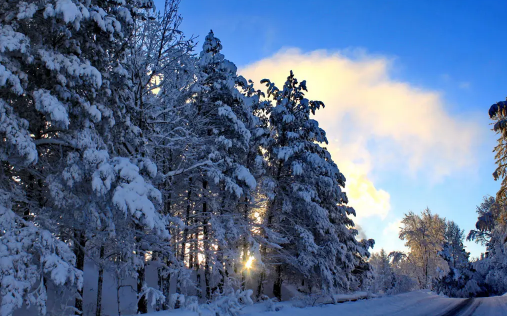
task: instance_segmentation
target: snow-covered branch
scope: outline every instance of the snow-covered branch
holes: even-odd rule
[[[198,163],[186,168],[180,168],[180,169],[168,172],[162,175],[163,178],[170,177],[182,174],[194,169],[205,166],[209,166],[213,165],[213,162],[211,160],[208,160]]]

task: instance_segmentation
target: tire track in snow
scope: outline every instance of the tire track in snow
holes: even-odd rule
[[[472,298],[468,298],[459,303],[448,311],[441,315],[442,316],[457,316],[461,314],[463,312],[469,307],[471,306],[474,301],[474,299]]]

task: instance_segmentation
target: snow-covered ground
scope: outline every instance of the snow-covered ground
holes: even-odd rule
[[[279,303],[275,306],[278,311],[267,311],[266,304],[257,304],[245,307],[242,311],[240,315],[249,316],[305,316],[309,315],[314,316],[359,316],[363,315],[373,316],[377,315],[404,316],[421,316],[425,315],[438,316],[446,316],[457,315],[464,316],[479,315],[496,316],[507,315],[507,296],[469,299],[463,299],[449,298],[437,295],[431,292],[422,290],[393,296],[389,296],[353,302],[349,302],[332,305],[332,304],[313,307],[300,308],[294,306],[294,302],[287,302]],[[147,314],[150,316],[196,316],[200,314],[189,311],[177,310],[175,311],[166,311]],[[204,312],[200,315],[208,315],[208,313]],[[210,311],[209,315],[213,315]]]

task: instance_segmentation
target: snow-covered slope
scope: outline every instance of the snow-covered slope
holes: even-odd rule
[[[267,311],[266,305],[262,304],[257,304],[245,307],[242,311],[240,315],[251,316],[305,316],[309,315],[330,316],[378,316],[382,315],[399,316],[415,316],[432,315],[436,316],[440,315],[444,316],[458,315],[462,316],[479,315],[498,316],[503,315],[507,315],[507,296],[470,299],[460,299],[443,297],[429,291],[422,290],[398,295],[344,303],[333,305],[332,304],[313,307],[299,308],[294,306],[293,302],[284,302],[276,305],[277,311]],[[147,314],[150,316],[197,316],[199,313],[188,311],[178,310],[176,311],[167,311]],[[205,310],[201,315],[209,315]],[[213,315],[210,311],[209,316]]]

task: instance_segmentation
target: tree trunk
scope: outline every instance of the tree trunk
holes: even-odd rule
[[[158,283],[159,289],[163,294],[166,298],[161,307],[163,311],[164,310],[168,310],[169,308],[170,284],[170,273],[166,276],[162,273],[162,269],[158,268]],[[164,262],[168,267],[170,263],[168,262],[167,258],[163,258]]]
[[[194,243],[193,248],[194,248],[193,261],[194,262],[193,267],[195,271],[196,275],[197,293],[198,298],[202,299],[203,295],[202,293],[201,274],[200,275],[201,262],[199,262],[198,251],[199,253],[199,241],[200,229],[197,227],[195,227],[194,239]],[[198,220],[197,218],[194,218],[194,225],[197,226]]]
[[[427,288],[428,286],[428,274],[429,256],[428,251],[426,245],[424,249],[425,261],[425,281],[424,288]]]
[[[121,284],[119,279],[118,277],[117,284],[116,294],[117,298],[117,308],[118,316],[121,316],[120,299],[120,294]]]
[[[263,295],[264,287],[264,283],[266,276],[266,267],[264,267],[261,272],[259,278],[257,290],[257,299],[258,299]],[[262,259],[265,259],[267,254],[267,246],[262,246],[261,244],[260,248],[261,256]]]
[[[204,224],[203,230],[204,238],[204,246],[205,264],[204,271],[205,283],[205,287],[206,299],[209,300],[211,299],[211,290],[210,277],[211,279],[210,266],[211,262],[210,261],[210,256],[209,251],[210,253],[208,230],[207,224]]]
[[[142,234],[143,230],[142,226],[136,223],[135,227],[136,233],[139,235],[136,237],[137,247],[137,253],[136,255],[140,256],[141,261],[143,262],[142,266],[137,269],[137,296],[138,294],[137,313],[139,314],[147,314],[147,301],[146,296],[143,292],[143,288],[145,281],[145,271],[144,254],[142,250],[141,239],[140,235]]]
[[[186,246],[188,238],[190,221],[191,202],[192,188],[192,178],[189,178],[189,187],[187,195],[187,204],[185,218],[185,227],[183,233],[183,237],[180,256],[180,260],[183,264],[184,263],[185,259]]]
[[[202,212],[203,210],[203,240],[204,248],[205,266],[204,273],[205,275],[206,299],[209,300],[211,299],[211,286],[210,282],[211,277],[210,268],[210,248],[209,241],[210,239],[208,225],[209,219],[207,207],[206,195],[207,185],[207,181],[203,179],[203,207]]]
[[[163,294],[166,298],[162,306],[162,310],[169,310],[170,289],[170,285],[171,275],[169,272],[166,276],[159,268],[158,272],[158,276],[159,290],[161,290]],[[163,184],[164,188],[164,191],[167,195],[164,206],[164,215],[172,215],[172,177],[170,181],[166,179]],[[173,154],[172,150],[168,150],[168,157],[164,165],[164,172],[167,173],[173,170],[172,166],[173,162]],[[168,230],[171,232],[171,241],[173,245],[177,245],[177,234],[174,228],[172,230],[169,224]],[[168,268],[172,264],[165,254],[162,259]],[[164,113],[164,119],[166,119],[166,115]]]
[[[258,283],[257,292],[257,299],[259,299],[263,293],[264,287],[265,271],[263,270],[260,274]]]
[[[189,269],[193,269],[195,268],[197,264],[195,259],[197,250],[197,234],[195,234],[191,233],[190,235],[192,240],[191,240],[190,244],[189,263]]]
[[[196,276],[197,290],[197,294],[198,298],[202,299],[203,295],[202,294],[202,288],[201,281],[200,268],[199,263],[196,267]]]
[[[220,275],[220,279],[218,283],[218,287],[219,293],[223,293],[226,281],[227,275],[227,270],[226,263],[227,259],[225,259],[223,255],[224,249],[223,245],[218,244],[217,250],[215,267],[218,267],[218,271]],[[221,186],[221,190],[220,194],[222,195],[221,205],[219,213],[220,218],[222,218],[225,210],[226,204],[225,184]]]
[[[84,272],[85,247],[86,241],[85,237],[84,232],[80,231],[74,231],[74,253],[76,257],[76,268]],[[83,315],[83,288],[78,289],[78,295],[75,300],[75,315]]]
[[[223,293],[225,282],[226,277],[225,272],[225,268],[224,259],[222,253],[222,247],[218,246],[217,250],[217,254],[216,258],[217,258],[215,266],[218,266],[220,278],[218,284],[218,289],[220,293]]]
[[[179,258],[181,263],[185,265],[185,257],[188,238],[190,221],[191,204],[192,186],[192,179],[190,176],[189,181],[189,187],[187,195],[187,204],[185,216],[185,227],[183,233],[182,241],[181,245],[180,258]],[[178,278],[178,282],[176,291],[177,293],[181,293],[182,292],[181,287],[181,285]],[[189,264],[190,266],[190,261]]]
[[[97,299],[96,312],[96,316],[101,316],[101,311],[102,295],[103,281],[103,277],[104,269],[102,259],[103,261],[104,255],[104,245],[102,245],[101,244],[99,258],[100,256],[99,269],[98,280]]]
[[[250,225],[249,222],[249,201],[248,197],[245,196],[244,201],[245,201],[244,210],[244,221],[246,229],[242,242],[243,264],[244,266],[249,259],[248,256],[248,241],[247,236],[250,236],[251,232],[249,230]],[[241,282],[241,289],[244,290],[246,289],[246,275],[247,271],[245,267],[243,266],[244,267],[240,267],[243,269]]]
[[[145,279],[145,266],[143,265],[142,267],[137,270],[138,275],[137,282],[137,292],[139,296],[142,292]],[[142,293],[142,297],[138,297],[137,312],[139,314],[145,314],[148,312],[147,308],[147,304],[146,295]]]
[[[282,274],[282,269],[281,265],[278,265],[276,269],[276,279],[273,286],[273,293],[276,298],[278,298],[279,301],[281,301],[282,295],[282,281],[283,283]]]

